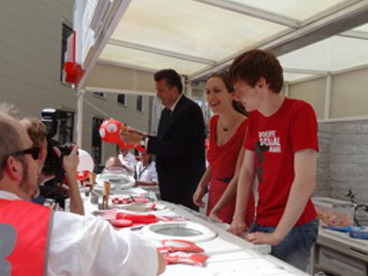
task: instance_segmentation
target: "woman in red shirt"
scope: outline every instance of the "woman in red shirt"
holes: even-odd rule
[[[206,89],[207,101],[215,114],[210,121],[210,130],[209,149],[207,153],[207,157],[209,165],[198,185],[197,189],[193,197],[194,203],[200,207],[204,207],[203,197],[207,186],[209,185],[209,196],[207,210],[207,215],[214,220],[231,223],[234,214],[236,190],[239,172],[244,155],[244,149],[243,144],[245,139],[247,126],[247,119],[245,110],[240,104],[234,101],[234,91],[232,86],[228,83],[227,74],[225,72],[214,75],[209,78],[206,85]],[[252,196],[248,206],[245,220],[248,226],[252,225],[254,214],[254,196]]]

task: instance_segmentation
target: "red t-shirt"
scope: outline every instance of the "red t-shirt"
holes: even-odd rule
[[[250,112],[248,134],[244,145],[246,149],[255,152],[255,172],[258,179],[258,187],[259,199],[257,207],[257,211],[256,220],[258,224],[266,226],[277,226],[283,214],[291,187],[295,177],[294,168],[294,154],[298,151],[306,149],[312,149],[319,150],[318,144],[317,131],[318,127],[315,113],[312,107],[308,103],[298,100],[285,98],[284,102],[278,111],[270,117],[266,117],[257,111]],[[301,225],[309,222],[316,217],[316,212],[310,198],[303,212],[296,225]]]
[[[235,173],[236,165],[239,153],[243,143],[248,123],[245,119],[238,128],[234,135],[224,144],[220,146],[216,144],[217,123],[220,116],[216,115],[211,118],[210,125],[210,134],[209,149],[207,155],[208,160],[212,170],[210,182],[209,195],[207,211],[207,215],[208,215],[221,197],[225,191]],[[218,216],[223,222],[231,223],[234,214],[236,198],[235,197],[229,202],[219,211]],[[252,225],[255,210],[254,203],[254,196],[252,192],[249,200],[245,220],[248,226]]]

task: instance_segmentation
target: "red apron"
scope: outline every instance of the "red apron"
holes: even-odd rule
[[[20,200],[10,200],[0,199],[0,267],[3,272],[8,272],[3,275],[20,276],[27,275],[41,276],[46,274],[46,258],[49,226],[51,217],[51,209],[33,203]]]

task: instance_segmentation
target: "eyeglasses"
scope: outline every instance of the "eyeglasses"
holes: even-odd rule
[[[39,158],[40,152],[40,146],[34,146],[28,149],[17,151],[11,154],[12,155],[17,156],[22,155],[31,154],[33,159],[36,160],[40,159]]]

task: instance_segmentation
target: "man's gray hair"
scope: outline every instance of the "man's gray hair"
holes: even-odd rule
[[[24,116],[20,110],[15,106],[6,102],[1,102],[0,105],[0,111],[5,114],[19,121],[24,118]]]
[[[2,103],[0,105],[0,180],[2,179],[3,175],[4,168],[6,164],[7,159],[10,154],[21,149],[22,145],[22,140],[20,135],[14,126],[13,127],[12,121],[16,118],[20,118],[19,112],[11,105]]]

